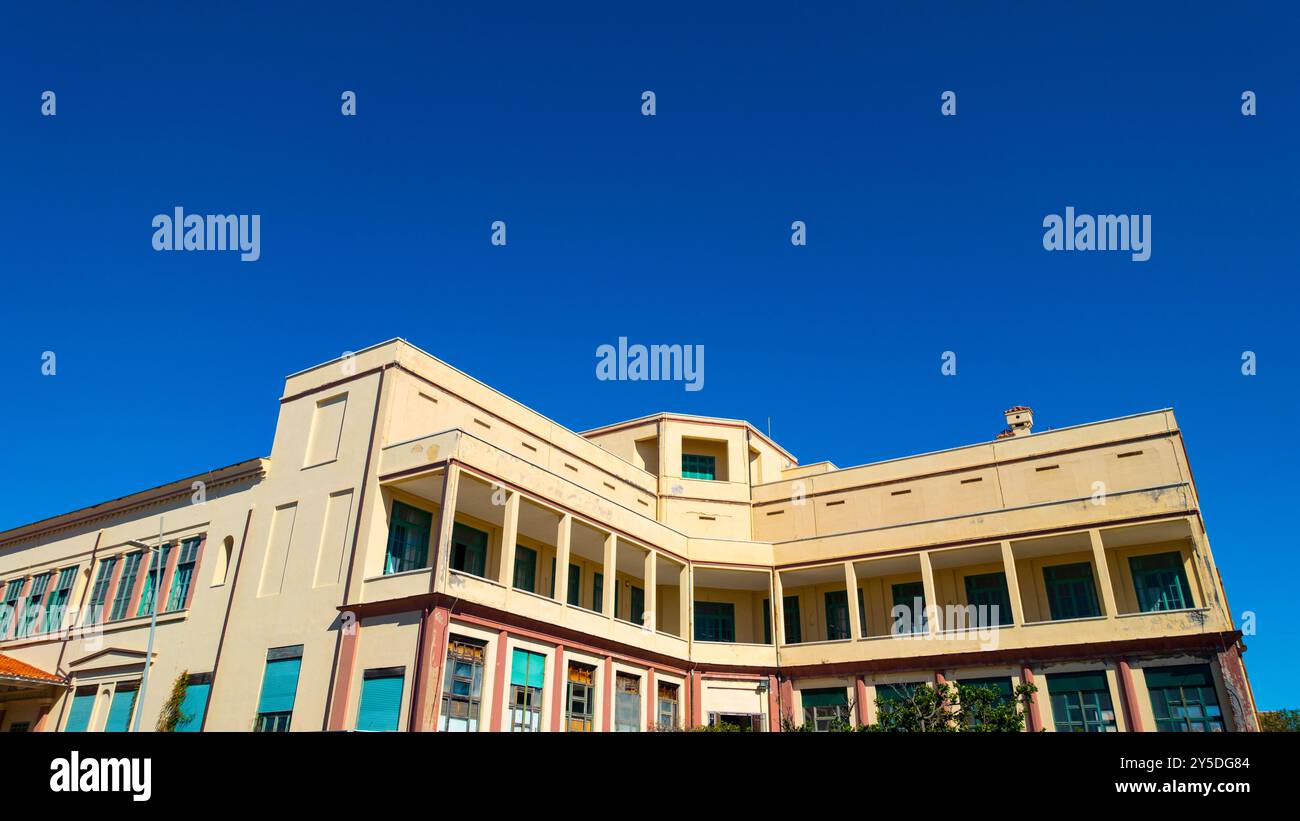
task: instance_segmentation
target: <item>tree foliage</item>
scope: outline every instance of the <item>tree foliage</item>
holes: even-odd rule
[[[1300,732],[1300,710],[1294,709],[1283,709],[1279,710],[1259,712],[1258,717],[1261,732]]]
[[[877,718],[873,725],[860,725],[844,719],[832,721],[829,726],[829,732],[1022,732],[1025,727],[1025,717],[1030,700],[1038,688],[1032,684],[1022,684],[1016,687],[1011,700],[1005,700],[994,687],[945,683],[935,685],[919,684],[891,699],[876,698]],[[813,732],[812,724],[807,721],[797,726],[787,717],[782,719],[782,730],[789,732]],[[847,715],[854,715],[855,711],[851,705]]]
[[[189,671],[182,671],[174,681],[171,692],[161,711],[155,729],[159,732],[175,732],[178,725],[183,722],[190,720],[193,716],[182,712],[181,708],[188,688]]]

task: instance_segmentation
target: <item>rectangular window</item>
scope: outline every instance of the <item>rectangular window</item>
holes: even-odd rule
[[[522,545],[517,545],[515,554],[513,580],[514,588],[536,593],[537,551]]]
[[[203,724],[211,688],[212,673],[200,673],[189,675],[184,697],[180,706],[181,717],[175,728],[175,732],[199,732]]]
[[[181,547],[170,590],[165,607],[166,612],[174,612],[184,609],[187,603],[193,575],[198,556],[201,539],[196,537],[182,541]]]
[[[358,710],[356,730],[372,732],[393,732],[398,731],[404,682],[404,667],[369,669],[363,672],[362,688]]]
[[[545,655],[519,649],[514,649],[512,658],[510,706],[510,724],[512,732],[540,732],[540,719],[542,707],[542,691],[544,684]]]
[[[37,629],[41,614],[41,603],[52,576],[52,572],[47,572],[33,577],[23,610],[19,618],[16,637],[25,637],[33,634]]]
[[[1056,732],[1117,732],[1116,720],[1105,672],[1088,672],[1084,673],[1048,675],[1047,680]]]
[[[798,595],[783,596],[783,615],[785,639],[787,644],[801,643],[801,621]]]
[[[804,714],[804,722],[812,726],[814,732],[829,732],[835,722],[845,723],[849,722],[849,710],[846,688],[821,688],[800,690]]]
[[[270,649],[268,654],[254,728],[255,732],[288,732],[290,727],[302,657],[303,645]]]
[[[594,700],[595,692],[594,685],[595,667],[572,662],[568,669],[568,676],[566,700],[566,731],[571,732],[594,732]]]
[[[69,712],[69,716],[64,728],[64,732],[84,732],[88,730],[89,723],[97,694],[97,687],[92,685],[78,688],[72,702]]]
[[[641,682],[639,677],[618,672],[616,676],[615,697],[615,732],[640,732],[641,698],[640,688]]]
[[[597,572],[593,574],[593,609],[594,611],[603,613],[603,573]]]
[[[921,581],[894,584],[891,589],[893,609],[890,614],[893,622],[891,633],[897,635],[924,633],[928,631],[928,621],[924,596],[924,585]]]
[[[694,605],[695,627],[695,641],[735,642],[735,605],[730,603],[696,601]]]
[[[173,546],[169,544],[164,544],[161,550],[152,551],[152,557],[149,569],[144,580],[144,584],[139,606],[137,612],[137,617],[152,614],[155,606],[155,596]]]
[[[1010,677],[993,677],[989,678],[964,679],[957,682],[960,691],[960,687],[980,688],[994,691],[996,695],[995,702],[1000,705],[1012,704],[1014,700],[1014,692]],[[978,718],[972,717],[969,722],[973,726],[977,726],[981,723]]]
[[[452,569],[485,578],[488,540],[488,534],[470,527],[458,523],[453,526],[450,565]]]
[[[1043,569],[1044,579],[1050,612],[1051,620],[1059,620],[1100,616],[1100,613],[1091,563],[1086,562],[1074,564],[1051,566]]]
[[[847,591],[829,591],[824,594],[826,616],[827,640],[841,640],[851,638],[851,630]]]
[[[1140,611],[1147,612],[1190,608],[1194,605],[1185,571],[1181,553],[1176,552],[1131,557],[1129,562]]]
[[[771,625],[772,625],[770,600],[765,598],[762,602],[763,636],[763,644],[772,644]]]
[[[911,700],[914,693],[918,687],[929,686],[923,683],[891,683],[877,685],[875,688],[877,716],[878,723],[889,716],[890,711],[897,709]]]
[[[711,456],[682,453],[682,478],[714,480],[716,475],[715,464],[715,457]]]
[[[105,617],[104,609],[107,602],[107,594],[118,557],[108,557],[100,560],[97,575],[87,605],[87,623],[92,624],[99,623]]]
[[[17,622],[20,608],[21,595],[26,579],[12,579],[7,586],[3,608],[0,612],[0,641],[8,637],[12,626]]]
[[[399,502],[393,501],[384,573],[389,574],[405,572],[422,568],[427,566],[433,514]]]
[[[1003,571],[985,574],[971,575],[966,576],[964,581],[968,605],[977,606],[976,625],[969,626],[1009,625],[1013,622],[1006,578]]]
[[[125,732],[129,731],[138,693],[139,681],[131,682],[118,682],[115,687],[104,729],[105,732]]]
[[[139,568],[143,554],[141,551],[125,555],[122,571],[114,597],[109,620],[118,620],[126,617],[136,582]]]
[[[453,636],[449,640],[440,718],[441,730],[452,732],[478,732],[484,669],[485,643]]]
[[[567,600],[568,604],[575,606],[581,606],[581,567],[576,564],[570,564],[568,570],[568,579]]]
[[[46,630],[52,632],[60,630],[63,624],[65,614],[72,587],[77,573],[77,566],[62,569],[46,603]]]
[[[657,714],[657,728],[661,730],[675,730],[678,726],[679,704],[679,685],[661,682],[657,686],[658,705]]]
[[[644,623],[644,589],[633,585],[630,589],[630,607],[629,620],[635,624],[639,625]]]
[[[1205,664],[1173,667],[1146,668],[1144,672],[1158,732],[1223,732],[1225,727],[1210,668]]]

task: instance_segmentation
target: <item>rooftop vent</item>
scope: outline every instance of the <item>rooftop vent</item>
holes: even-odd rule
[[[1033,418],[1032,409],[1026,406],[1015,406],[1004,411],[1007,427],[996,438],[1001,439],[1032,434]]]

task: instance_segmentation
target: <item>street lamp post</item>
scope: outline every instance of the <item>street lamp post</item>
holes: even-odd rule
[[[157,620],[159,595],[164,569],[161,565],[163,542],[163,528],[162,517],[160,517],[158,544],[152,548],[137,541],[127,541],[130,545],[141,548],[153,554],[159,561],[156,569],[151,558],[149,571],[152,575],[151,590],[152,597],[151,618],[144,667],[132,731],[138,733],[143,712],[149,677],[152,664],[152,659]]]

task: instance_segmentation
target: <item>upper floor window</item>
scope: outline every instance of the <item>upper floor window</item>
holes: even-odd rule
[[[269,649],[254,728],[255,732],[289,732],[301,664],[303,645]]]
[[[846,688],[821,688],[819,689],[803,689],[801,695],[805,723],[811,725],[814,732],[829,732],[833,724],[849,722],[849,707]]]
[[[35,630],[41,614],[41,603],[52,576],[52,572],[47,572],[33,577],[23,612],[19,618],[15,637],[25,637],[31,635]]]
[[[481,577],[485,577],[488,541],[488,534],[470,527],[457,523],[453,529],[450,563],[450,568]]]
[[[384,570],[385,574],[399,573],[422,568],[427,565],[433,514],[395,501],[393,501],[389,537]]]
[[[77,571],[77,566],[62,569],[59,574],[55,586],[46,603],[46,630],[53,632],[61,629],[68,602]]]
[[[143,554],[139,551],[127,555],[124,559],[123,568],[114,597],[112,609],[109,616],[109,620],[117,620],[126,617],[131,597],[134,590],[139,568]]]
[[[735,642],[735,607],[733,603],[696,601],[694,606],[695,624],[695,641]]]
[[[169,612],[184,609],[188,601],[193,576],[201,542],[200,537],[195,537],[182,542],[180,551],[165,609]]]
[[[592,666],[572,662],[568,667],[568,676],[566,702],[566,713],[567,719],[566,732],[592,732],[594,728],[595,670]]]
[[[658,686],[657,727],[662,730],[672,730],[678,727],[679,686],[675,684],[660,682]]]
[[[152,551],[150,568],[145,577],[143,590],[136,616],[144,616],[154,612],[158,586],[161,584],[161,577],[166,565],[172,548],[172,544],[164,544],[160,550]]]
[[[1100,611],[1091,564],[1087,562],[1073,564],[1051,566],[1043,569],[1044,578],[1051,619],[1059,620],[1100,616]]]
[[[994,625],[1009,625],[1013,622],[1006,578],[1004,572],[995,572],[965,576],[964,582],[968,604],[977,607],[976,623],[981,626]]]
[[[1131,557],[1129,563],[1140,611],[1146,612],[1183,609],[1193,607],[1193,600],[1180,553],[1175,551],[1166,553]]]
[[[0,611],[0,639],[4,639],[9,637],[11,627],[17,620],[22,591],[26,581],[24,578],[10,580],[7,587],[3,607]]]
[[[682,453],[682,478],[714,480],[716,476],[716,460],[714,456]]]
[[[640,732],[641,705],[640,678],[635,676],[620,673],[616,674],[615,718],[615,732]]]
[[[118,558],[114,556],[104,558],[100,560],[97,573],[86,608],[86,619],[89,624],[99,623],[104,617],[103,609],[106,603],[108,591]]]

